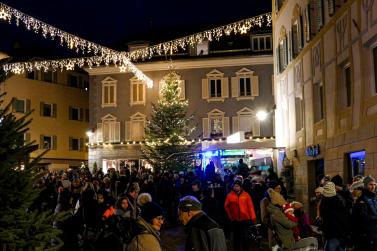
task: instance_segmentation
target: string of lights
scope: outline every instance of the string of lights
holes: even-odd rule
[[[119,68],[120,72],[130,71],[140,80],[146,82],[148,87],[152,87],[153,81],[141,72],[131,61],[141,59],[143,60],[151,58],[153,55],[172,54],[176,52],[180,49],[186,50],[188,46],[192,46],[196,44],[205,41],[219,40],[224,35],[228,36],[232,34],[246,34],[250,29],[254,27],[271,26],[272,22],[271,13],[267,13],[256,16],[201,32],[191,35],[143,48],[130,52],[119,52],[97,44],[61,30],[17,10],[0,2],[0,19],[7,21],[10,25],[14,19],[17,26],[22,22],[28,30],[32,30],[36,33],[41,33],[44,38],[59,39],[61,45],[80,53],[93,53],[96,55],[91,57],[71,58],[56,60],[49,60],[3,64],[3,69],[6,73],[11,72],[15,74],[21,74],[26,71],[39,70],[72,70],[76,67],[88,66],[90,68],[99,66],[103,64],[107,66],[111,64]]]
[[[21,23],[25,26],[27,30],[31,30],[36,33],[40,33],[45,38],[56,39],[60,41],[60,45],[76,51],[77,53],[81,52],[83,54],[88,53],[92,53],[96,56],[92,57],[72,58],[67,59],[12,63],[3,65],[3,69],[6,74],[10,72],[17,74],[21,74],[35,70],[41,70],[46,71],[51,70],[55,71],[59,69],[73,70],[76,67],[82,67],[86,65],[90,67],[94,66],[98,66],[103,63],[106,65],[112,64],[119,66],[120,72],[130,71],[140,80],[145,82],[149,87],[153,86],[153,81],[150,79],[131,62],[126,52],[119,52],[97,44],[64,31],[39,20],[0,2],[0,20],[4,20],[11,24],[13,20],[18,27]]]
[[[90,147],[102,146],[123,145],[146,145],[144,144],[153,145],[157,145],[163,142],[154,142],[146,141],[142,140],[144,141],[137,141],[107,142],[87,143],[86,145]],[[210,139],[205,139],[200,138],[191,140],[186,140],[181,144],[188,144],[195,143],[199,144],[203,142],[210,142],[217,143],[226,142],[226,138]],[[263,137],[256,136],[258,137],[249,137],[245,139],[248,141],[263,142],[272,140],[276,139],[272,136],[268,137],[261,136]]]

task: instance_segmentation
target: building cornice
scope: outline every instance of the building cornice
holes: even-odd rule
[[[178,70],[187,69],[203,68],[224,67],[238,66],[255,65],[264,65],[268,64],[273,65],[273,55],[267,56],[254,56],[232,57],[222,58],[202,59],[178,60],[173,62],[174,69]],[[157,61],[159,62],[137,63],[135,64],[139,70],[144,72],[157,71],[164,71],[168,70],[172,64],[171,62],[163,61]],[[100,67],[92,68],[93,69],[85,68],[89,75],[98,75],[119,74],[120,72],[118,67],[112,66],[104,67]]]

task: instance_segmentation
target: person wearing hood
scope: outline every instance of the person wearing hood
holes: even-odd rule
[[[127,247],[127,251],[161,251],[162,249],[160,245],[160,230],[164,222],[163,211],[161,207],[157,204],[151,201],[145,203],[141,208],[141,215],[137,219],[135,225],[135,236]]]
[[[377,210],[376,181],[372,176],[368,176],[363,179],[364,187],[361,192],[361,196],[357,198],[356,202],[353,209],[352,220],[354,242],[356,251],[369,250],[377,250]]]

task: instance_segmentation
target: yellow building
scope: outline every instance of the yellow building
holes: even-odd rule
[[[352,182],[352,177],[358,174],[377,176],[377,1],[361,0],[273,0],[274,76],[277,109],[276,113],[276,146],[286,147],[288,159],[284,163],[293,166],[297,199],[306,203],[318,184],[318,179],[324,174],[343,176],[344,184]]]
[[[33,141],[40,147],[29,157],[34,158],[46,149],[50,149],[44,156],[41,162],[42,166],[52,169],[65,169],[71,167],[78,167],[87,162],[86,132],[88,128],[89,115],[88,104],[88,77],[86,74],[72,71],[52,72],[35,71],[22,75],[18,75],[12,76],[0,84],[0,91],[8,93],[6,94],[3,105],[8,104],[14,98],[12,105],[12,112],[18,117],[22,116],[29,111],[33,110],[31,116],[32,120],[29,131],[25,136],[26,141]]]

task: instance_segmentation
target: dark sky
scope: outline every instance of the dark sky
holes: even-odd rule
[[[153,0],[62,0],[0,0],[2,2],[40,20],[71,33],[100,44],[112,47],[116,44],[136,37],[141,39],[146,34],[158,30],[161,35],[174,36],[176,30],[183,29],[197,32],[207,28],[212,28],[271,11],[271,0],[237,0],[227,1],[205,0],[177,1],[169,0],[165,1]],[[56,42],[43,42],[40,35],[28,31],[23,27],[17,27],[0,21],[0,50],[9,50],[16,42],[23,47],[41,46],[48,50],[60,45]]]

